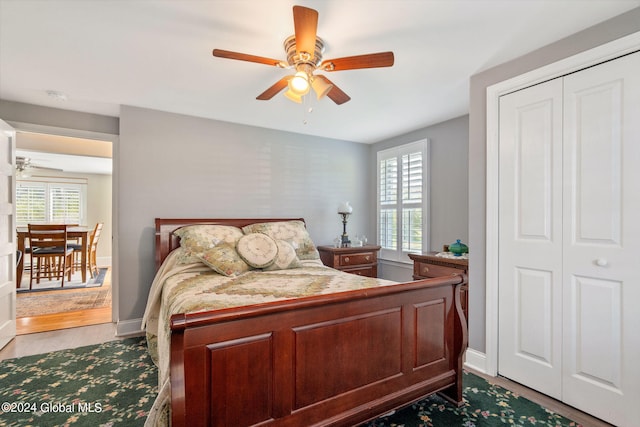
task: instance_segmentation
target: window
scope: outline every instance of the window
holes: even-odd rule
[[[36,180],[18,180],[16,184],[16,215],[17,225],[24,226],[30,223],[59,223],[86,224],[86,199],[87,185],[85,180],[57,178],[53,180],[42,179]]]
[[[378,152],[377,158],[378,168],[378,241],[381,247],[381,258],[398,261],[409,261],[407,253],[416,252],[420,253],[428,250],[428,240],[426,235],[428,191],[427,180],[427,154],[428,140],[422,140],[417,142]]]

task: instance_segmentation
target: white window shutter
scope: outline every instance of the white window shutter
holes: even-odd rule
[[[417,142],[378,152],[378,199],[377,203],[378,215],[378,242],[382,248],[380,255],[381,259],[409,262],[407,253],[428,251],[428,246],[426,230],[427,218],[428,186],[426,181],[428,158],[428,140],[422,140]]]

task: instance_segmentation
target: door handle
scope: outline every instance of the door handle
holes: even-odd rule
[[[608,266],[608,262],[606,259],[602,258],[599,258],[595,260],[595,263],[597,266],[604,267]]]

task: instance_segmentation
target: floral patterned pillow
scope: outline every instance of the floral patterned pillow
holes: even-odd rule
[[[180,256],[177,261],[180,264],[185,264],[197,262],[201,262],[201,257],[205,251],[212,248],[221,243],[228,243],[234,246],[243,234],[241,229],[233,226],[210,224],[198,224],[181,227],[172,233],[180,238],[180,246],[185,249],[185,254]]]
[[[238,240],[236,247],[237,252],[244,261],[251,266],[257,268],[264,268],[273,264],[278,254],[278,247],[275,240],[265,234],[259,233],[251,233],[245,235]]]
[[[284,240],[290,242],[294,247],[299,260],[320,259],[319,254],[305,226],[304,222],[297,220],[292,221],[270,222],[252,224],[241,228],[245,234],[254,233],[263,233],[277,240]]]
[[[250,270],[251,268],[239,255],[233,245],[228,243],[223,243],[207,250],[199,256],[200,260],[205,264],[220,274],[230,277],[235,277]]]
[[[298,268],[302,266],[301,262],[296,254],[294,246],[291,243],[284,240],[280,240],[276,240],[276,244],[278,248],[278,253],[273,264],[264,269],[268,271],[289,269]]]

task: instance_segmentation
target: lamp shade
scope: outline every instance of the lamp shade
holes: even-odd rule
[[[313,78],[311,85],[316,94],[318,100],[326,96],[333,87],[334,86],[321,78]]]
[[[301,103],[302,101],[302,96],[296,93],[290,89],[288,89],[283,95],[292,101],[293,101],[297,103]]]
[[[345,213],[348,214],[352,213],[353,209],[351,205],[350,205],[348,201],[341,203],[338,207],[338,213],[341,214]]]

